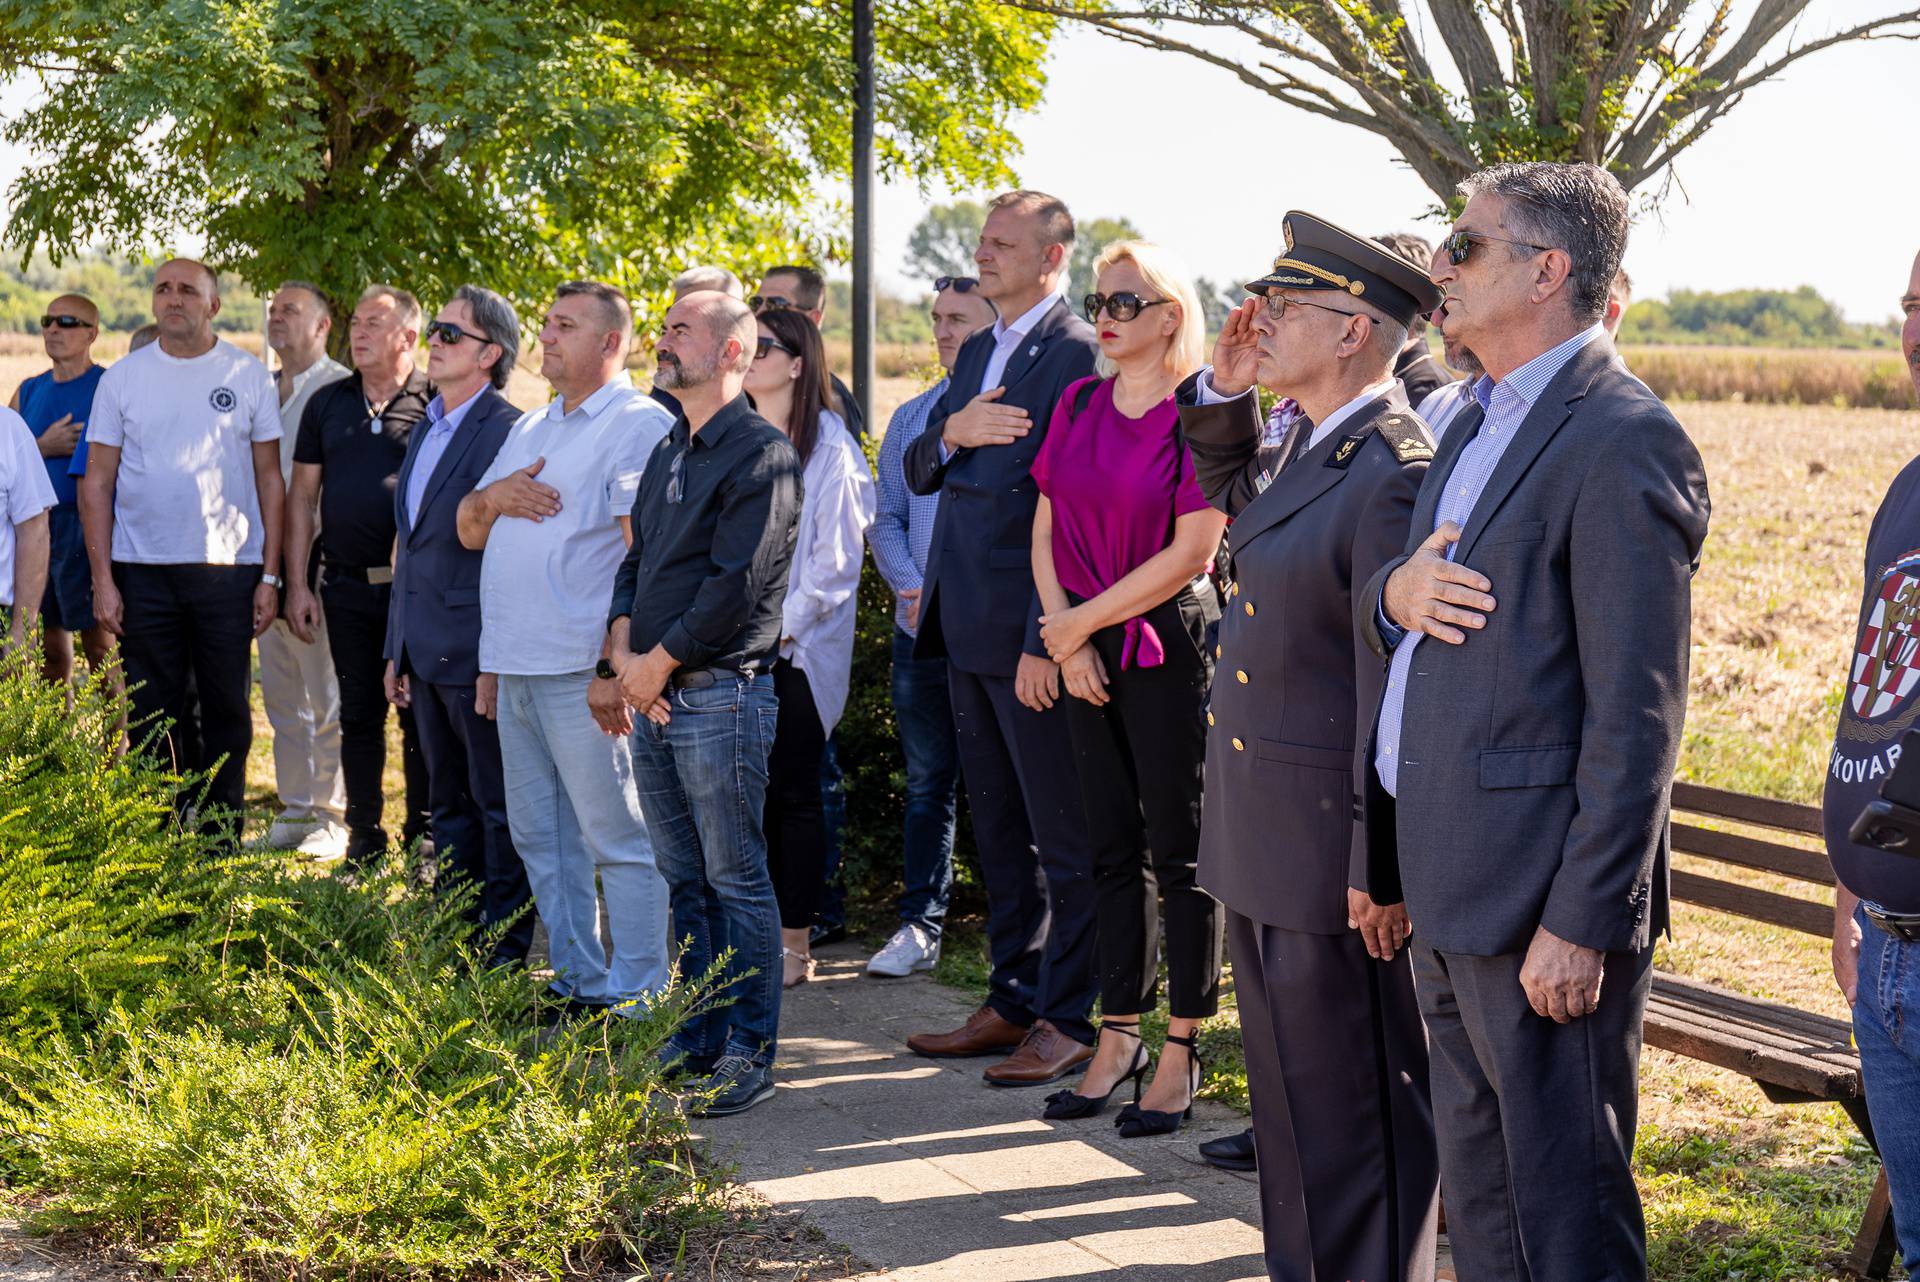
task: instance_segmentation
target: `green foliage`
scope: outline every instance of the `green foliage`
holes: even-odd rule
[[[0,263],[0,332],[38,332],[38,320],[53,297],[68,292],[86,295],[101,310],[101,326],[104,331],[129,332],[151,322],[151,287],[158,263],[134,261],[87,250],[57,265],[44,258],[35,258],[23,266],[15,262]],[[215,329],[222,332],[257,331],[261,328],[261,299],[237,277],[227,273],[221,279],[221,309],[214,321]]]
[[[982,201],[962,200],[930,207],[909,235],[905,263],[908,273],[924,278],[929,284],[942,275],[975,275],[974,254],[988,209]],[[1065,288],[1070,298],[1093,289],[1092,263],[1102,250],[1116,240],[1141,238],[1142,233],[1125,217],[1096,217],[1077,220],[1076,235]]]
[[[276,855],[221,859],[165,815],[175,782],[142,753],[118,759],[100,747],[119,707],[91,686],[70,718],[62,697],[16,659],[0,675],[0,1003],[0,1172],[37,1193],[35,1224],[86,1229],[169,1268],[248,1275],[362,1278],[520,1276],[589,1273],[631,1258],[674,1259],[687,1233],[721,1216],[724,1190],[694,1169],[682,1115],[661,1095],[656,1053],[692,1007],[715,997],[704,985],[676,988],[632,1018],[541,1027],[541,986],[523,974],[480,966],[486,948],[465,923],[466,896],[425,892],[402,860],[355,882],[309,875]]]
[[[1820,296],[1813,286],[1804,285],[1792,291],[1755,289],[1722,292],[1674,290],[1666,300],[1647,300],[1633,304],[1622,322],[1621,343],[1693,343],[1729,346],[1847,348],[1898,348],[1898,321],[1864,325],[1847,321],[1837,304]]]
[[[32,73],[46,91],[4,125],[4,139],[41,157],[14,186],[5,244],[60,257],[97,243],[140,248],[203,232],[211,259],[263,289],[288,276],[312,279],[340,301],[375,279],[398,282],[434,300],[464,280],[482,280],[532,308],[566,277],[599,276],[657,305],[673,272],[693,261],[724,261],[749,278],[770,262],[840,253],[843,210],[818,193],[850,172],[851,0],[745,0],[725,5],[685,5],[666,0],[177,0],[23,0],[0,8],[0,73]],[[881,0],[876,17],[877,159],[881,176],[973,186],[1005,180],[1011,114],[1037,103],[1050,20],[982,0],[933,5]]]

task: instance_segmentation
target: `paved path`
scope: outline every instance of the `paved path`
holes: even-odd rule
[[[744,1115],[702,1124],[716,1157],[737,1164],[739,1178],[777,1206],[796,1210],[876,1270],[858,1276],[906,1282],[1037,1282],[1042,1279],[1091,1279],[1100,1282],[1259,1282],[1263,1278],[1255,1178],[1209,1168],[1196,1155],[1198,1141],[1239,1130],[1246,1121],[1232,1110],[1202,1100],[1193,1122],[1172,1136],[1123,1141],[1107,1116],[1076,1122],[1046,1122],[1039,1117],[1048,1089],[1007,1089],[985,1086],[979,1073],[992,1060],[930,1060],[910,1055],[903,1042],[910,1032],[955,1026],[973,1007],[967,995],[921,976],[901,981],[866,979],[863,952],[841,945],[823,951],[817,979],[786,993],[775,1098]]]

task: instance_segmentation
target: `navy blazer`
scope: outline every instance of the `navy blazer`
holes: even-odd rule
[[[457,506],[486,471],[521,412],[489,386],[480,392],[437,464],[422,496],[419,523],[411,521],[405,506],[416,458],[430,430],[424,421],[412,432],[395,491],[397,532],[395,568],[384,655],[399,671],[439,685],[472,685],[479,675],[478,644],[481,629],[480,584],[483,552],[466,549],[457,537]]]
[[[1007,390],[998,403],[1023,407],[1032,421],[1029,434],[1012,444],[958,450],[948,459],[941,459],[943,423],[977,396],[995,345],[991,326],[976,333],[961,346],[946,393],[930,412],[925,432],[906,448],[902,466],[908,486],[915,494],[940,494],[922,593],[916,657],[946,657],[961,670],[983,675],[1014,676],[1021,653],[1047,656],[1038,634],[1039,604],[1031,573],[1031,538],[1038,493],[1030,471],[1062,392],[1070,384],[1093,373],[1098,344],[1093,330],[1061,297],[1009,356],[1000,384]]]
[[[1392,822],[1405,901],[1415,930],[1436,950],[1485,956],[1522,952],[1539,926],[1570,942],[1604,951],[1639,952],[1668,924],[1669,792],[1681,744],[1690,654],[1690,586],[1708,526],[1709,500],[1702,458],[1665,405],[1620,363],[1609,340],[1597,337],[1568,361],[1530,408],[1472,511],[1453,558],[1488,577],[1497,606],[1460,646],[1423,639],[1407,678],[1397,799],[1387,797],[1370,770],[1363,799],[1370,829]],[[1354,597],[1356,632],[1377,654],[1389,654],[1376,617],[1386,579],[1431,534],[1441,493],[1483,420],[1474,405],[1447,432],[1419,493],[1403,553],[1387,562]]]

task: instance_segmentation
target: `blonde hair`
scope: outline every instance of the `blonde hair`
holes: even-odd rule
[[[1122,240],[1107,245],[1095,259],[1092,270],[1095,283],[1106,268],[1121,261],[1131,261],[1152,290],[1179,308],[1180,324],[1168,340],[1164,358],[1168,372],[1182,380],[1203,364],[1206,347],[1204,314],[1190,274],[1169,251],[1154,243],[1138,240]],[[1103,353],[1095,361],[1100,376],[1112,378],[1117,370]]]

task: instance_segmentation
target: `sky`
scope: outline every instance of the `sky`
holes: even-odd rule
[[[1288,209],[1301,208],[1364,234],[1406,229],[1436,240],[1437,223],[1417,221],[1435,198],[1377,136],[1291,108],[1192,58],[1138,49],[1069,23],[1053,49],[1044,103],[1012,124],[1025,149],[1013,162],[1022,184],[1057,193],[1080,218],[1124,215],[1149,238],[1172,248],[1196,274],[1231,282],[1256,276],[1281,248],[1280,218]],[[1920,119],[1920,43],[1890,40],[1843,45],[1815,53],[1755,90],[1682,155],[1667,204],[1633,229],[1625,262],[1641,297],[1663,296],[1672,288],[1815,287],[1858,321],[1893,317],[1920,240],[1920,157],[1912,140]],[[887,185],[877,205],[876,260],[883,282],[900,291],[925,284],[901,276],[906,238],[928,203],[950,195]],[[1814,0],[1800,38],[1811,39],[1902,7],[1893,0]]]

